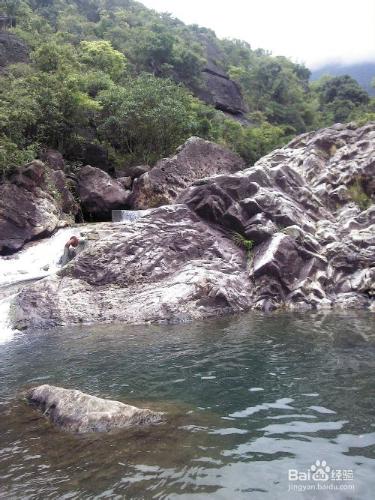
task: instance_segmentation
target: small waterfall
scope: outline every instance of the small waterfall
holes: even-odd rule
[[[49,238],[29,243],[20,251],[17,254],[0,258],[0,302],[0,344],[12,339],[15,331],[11,329],[9,322],[9,312],[12,299],[15,297],[13,285],[43,278],[56,272],[59,268],[58,262],[63,252],[64,246],[69,237],[74,235],[79,236],[82,228],[75,227],[73,228],[64,228],[57,231],[54,235]]]
[[[54,273],[58,270],[58,262],[63,252],[64,245],[71,235],[79,236],[80,232],[80,228],[64,228],[57,231],[52,237],[26,244],[26,247],[14,255],[5,257],[0,257],[0,287],[9,286],[9,285],[30,280],[39,279]]]
[[[132,222],[150,213],[151,210],[113,210],[112,213],[112,222],[118,222],[123,223],[128,222]]]

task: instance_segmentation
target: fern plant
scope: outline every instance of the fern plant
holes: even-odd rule
[[[249,239],[246,239],[244,236],[237,232],[233,232],[233,236],[232,238],[234,243],[239,247],[245,250],[248,255],[249,257],[254,246],[254,241]]]

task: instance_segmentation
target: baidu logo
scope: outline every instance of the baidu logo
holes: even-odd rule
[[[317,481],[328,481],[330,478],[329,472],[330,474],[331,469],[327,464],[325,460],[319,461],[321,460],[316,460],[315,464],[314,464],[309,468],[312,472],[312,480]]]
[[[326,460],[317,460],[306,470],[289,469],[288,473],[289,487],[289,491],[326,490],[354,490],[354,474],[352,469],[335,469],[328,465]]]

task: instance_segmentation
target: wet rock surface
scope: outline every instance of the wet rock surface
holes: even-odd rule
[[[375,174],[375,123],[360,127],[339,125],[302,136],[265,157],[252,167],[230,174],[205,177],[207,171],[200,163],[186,162],[198,180],[191,186],[184,189],[180,186],[165,198],[172,201],[177,194],[177,203],[151,210],[147,215],[128,224],[100,224],[96,225],[97,239],[56,276],[40,281],[21,292],[12,305],[13,324],[18,328],[47,328],[56,325],[115,322],[141,323],[148,322],[182,322],[211,316],[240,312],[251,308],[269,311],[279,308],[299,309],[332,308],[374,308],[375,280],[375,211],[372,179]],[[218,149],[207,143],[208,165],[217,164]],[[184,154],[183,148],[180,155],[169,160],[173,166],[180,165]],[[346,197],[336,198],[337,190],[345,191]],[[226,168],[236,170],[238,165],[229,162]],[[224,158],[233,158],[232,152]]]
[[[66,224],[68,219],[74,216],[77,211],[78,207],[69,189],[68,182],[63,171],[52,171],[41,162],[37,160],[15,171],[11,178],[0,183],[0,255],[12,253],[22,248],[25,243],[34,239],[50,235],[57,228]]]
[[[28,390],[26,397],[30,404],[40,409],[49,420],[58,427],[65,431],[76,433],[101,432],[107,432],[116,429],[155,424],[162,422],[164,414],[145,409],[141,409],[116,401],[104,399],[89,395],[77,390],[66,389],[49,385],[42,385]]]
[[[219,174],[233,173],[245,167],[244,161],[237,155],[214,143],[193,136],[178,150],[176,155],[167,159],[160,160],[154,168],[134,181],[132,193],[129,202],[133,209],[144,209],[171,203],[175,200],[179,193],[192,184],[195,180]]]

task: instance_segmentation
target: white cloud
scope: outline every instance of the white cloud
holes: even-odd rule
[[[195,0],[143,0],[142,4],[161,12],[168,12],[190,25],[194,23],[215,30],[219,37],[240,38],[250,43],[253,49],[259,47],[270,50],[276,55],[286,55],[296,61],[304,62],[312,68],[331,61],[347,63],[359,61],[375,61],[375,0]]]

